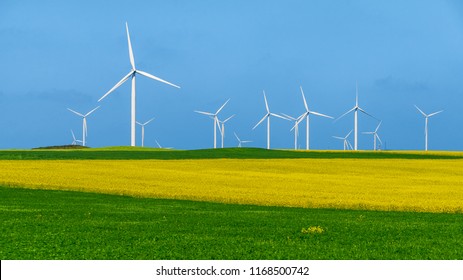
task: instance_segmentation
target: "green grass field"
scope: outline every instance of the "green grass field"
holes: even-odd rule
[[[313,209],[217,204],[212,203],[140,198],[73,192],[1,188],[2,204],[1,208],[2,232],[0,242],[0,259],[7,259],[463,259],[463,215],[422,213]],[[302,234],[301,230],[313,226],[320,226],[324,233]]]
[[[273,159],[296,158],[357,158],[361,159],[365,158],[370,159],[463,159],[463,152],[425,152],[385,151],[381,152],[363,151],[305,151],[283,150],[269,150],[257,148],[236,148],[214,149],[190,150],[172,150],[152,148],[128,147],[111,147],[107,148],[83,149],[19,150],[0,150],[0,160],[45,159],[70,159],[74,160],[85,159],[112,159],[116,160],[125,159],[158,159],[167,160],[196,159],[213,159],[220,158],[243,159]]]
[[[65,191],[37,190],[0,186],[1,210],[0,259],[7,259],[384,259],[463,259],[463,213],[434,213],[273,207],[228,204],[145,198]],[[83,159],[166,159],[178,160],[185,159],[226,158],[240,159],[313,158],[402,159],[463,159],[463,152],[359,152],[325,151],[298,152],[282,150],[268,150],[254,148],[180,151],[143,148],[112,147],[114,148],[72,150],[20,150],[0,151],[0,160],[43,159],[47,160],[58,159],[78,160]],[[307,233],[309,227],[322,230]]]

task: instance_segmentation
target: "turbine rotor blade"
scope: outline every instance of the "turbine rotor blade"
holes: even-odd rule
[[[382,144],[382,142],[378,134],[375,134],[376,138],[378,139],[381,144]]]
[[[382,121],[380,121],[380,122],[376,128],[375,130],[375,134],[377,132],[382,123]]]
[[[104,95],[97,101],[100,102],[102,100],[111,93],[115,90],[125,82],[129,79],[130,76],[134,74],[134,71],[132,70],[125,76],[114,86]]]
[[[353,131],[352,129],[345,137],[346,138],[350,137],[349,136]]]
[[[225,106],[230,100],[229,98],[216,112],[215,115],[217,115]]]
[[[364,110],[362,108],[358,107],[358,110],[367,115],[377,120],[379,120],[377,118],[368,113]]]
[[[266,114],[252,129],[254,130],[257,126],[261,124],[265,119],[269,117],[269,114]]]
[[[135,70],[135,72],[140,74],[144,76],[158,81],[169,85],[178,88],[180,88],[181,87],[174,84],[162,79],[155,76],[146,72],[139,70]]]
[[[226,122],[231,119],[236,115],[233,115],[223,121],[222,122],[222,123],[226,123]]]
[[[333,121],[336,122],[337,122],[337,121],[353,111],[357,109],[357,107],[355,107],[351,109]]]
[[[200,111],[194,111],[194,112],[205,115],[210,116],[214,116],[214,114],[212,113]]]
[[[89,116],[89,115],[99,108],[101,106],[98,106],[92,110],[85,115],[85,117]]]
[[[444,111],[445,110],[442,110],[435,112],[428,115],[428,117],[430,117],[440,113]]]
[[[335,119],[332,117],[327,115],[312,111],[310,111],[310,113],[315,115],[327,118]]]
[[[296,125],[300,125],[298,124],[303,121],[305,117],[309,114],[309,112],[305,112],[307,113],[302,114],[298,119],[296,122]]]
[[[143,124],[146,125],[148,124],[155,119],[154,117],[152,118],[148,121]]]
[[[73,110],[69,108],[67,108],[68,110],[79,116],[84,117],[86,117],[84,115]]]
[[[297,119],[295,119],[295,118],[284,113],[281,113],[281,115],[283,115],[285,117],[290,120],[297,121]]]
[[[234,134],[236,138],[240,143],[241,141],[240,139],[235,132],[234,133]]]
[[[414,105],[419,112],[425,117],[427,117],[427,115],[419,108],[417,107],[419,106]]]
[[[306,111],[310,111],[309,110],[306,100],[302,87],[301,85],[300,88],[302,95],[304,104]]]
[[[265,93],[265,91],[263,91],[264,99],[267,112],[267,113],[271,113],[270,112],[268,104]]]
[[[269,113],[269,115],[280,118],[286,120],[291,120],[289,119],[274,113]]]
[[[134,70],[136,69],[134,59],[132,48],[130,37],[128,26],[128,24],[126,21],[126,29],[128,41],[129,56],[131,65]]]

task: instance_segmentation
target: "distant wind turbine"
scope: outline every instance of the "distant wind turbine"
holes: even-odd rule
[[[131,146],[135,146],[135,142],[136,118],[136,74],[140,74],[151,79],[164,83],[177,88],[181,88],[176,85],[162,79],[140,70],[136,69],[134,59],[130,37],[129,32],[128,25],[126,22],[126,29],[128,41],[129,57],[132,68],[129,73],[125,76],[112,88],[104,95],[98,100],[98,103],[124,83],[130,78],[132,83],[131,94]]]
[[[145,123],[141,123],[137,121],[136,123],[141,126],[142,130],[142,147],[144,147],[144,133],[145,125],[149,124],[150,122],[154,120],[154,117],[152,118],[146,122]]]
[[[301,93],[302,95],[305,108],[306,111],[297,122],[297,126],[305,117],[306,121],[306,150],[309,150],[310,148],[310,131],[310,116],[311,114],[327,118],[329,118],[333,119],[333,117],[323,114],[313,111],[309,110],[304,93],[302,87],[300,86]]]
[[[269,109],[268,103],[266,98],[265,91],[263,91],[264,99],[267,112],[264,116],[253,128],[253,130],[259,125],[266,119],[267,119],[267,149],[270,149],[270,116],[272,116],[287,120],[289,120],[277,114],[271,113]]]
[[[425,118],[425,151],[429,150],[428,149],[428,118],[440,113],[444,111],[442,110],[429,114],[426,114],[419,108],[415,105],[414,105],[417,109]]]
[[[351,144],[348,140],[348,138],[352,132],[352,129],[345,137],[333,136],[332,137],[340,140],[344,140],[343,141],[344,150],[349,150],[349,147],[352,151],[353,149],[353,148]]]
[[[165,149],[174,149],[171,147],[162,147],[157,140],[155,140],[156,144],[157,144],[158,148]]]
[[[373,132],[363,132],[363,134],[372,134],[374,139],[374,149],[376,152],[377,148],[377,143],[376,139],[377,140],[382,144],[382,142],[377,132],[378,132],[378,130],[382,122],[381,120],[380,122],[376,128]]]
[[[241,140],[235,132],[234,133],[234,134],[239,143],[238,146],[240,149],[242,146],[242,144],[247,143],[253,142],[249,140]]]
[[[218,117],[217,116],[219,113],[225,106],[229,101],[231,99],[229,99],[214,113],[207,112],[201,111],[193,111],[200,114],[206,115],[212,118],[214,122],[214,150],[216,147],[216,139],[217,137],[216,132],[218,126],[220,130],[221,129],[219,123]]]
[[[371,115],[361,108],[359,107],[358,102],[358,84],[356,81],[356,103],[354,107],[339,117],[334,121],[336,121],[342,118],[346,115],[352,112],[354,112],[354,150],[358,150],[358,111],[359,111],[375,119],[377,119],[375,117]]]
[[[81,117],[82,117],[83,121],[82,130],[83,130],[82,135],[83,133],[82,140],[82,145],[84,146],[86,145],[87,127],[87,122],[86,118],[101,106],[98,106],[86,114],[85,115],[73,110],[69,108],[67,108],[68,110],[77,115]]]
[[[72,145],[77,145],[79,142],[82,143],[82,140],[77,140],[73,131],[72,129],[71,132],[73,140]]]
[[[220,134],[221,132],[221,147],[224,148],[224,144],[225,130],[225,123],[235,116],[236,115],[233,115],[223,121],[218,120],[219,126],[221,125]]]
[[[302,115],[297,118],[295,118],[286,114],[283,113],[281,114],[289,120],[294,121],[295,124],[294,125],[291,129],[291,131],[294,130],[294,148],[296,151],[298,146],[297,143],[299,133],[298,126],[299,121],[303,118],[304,115]]]

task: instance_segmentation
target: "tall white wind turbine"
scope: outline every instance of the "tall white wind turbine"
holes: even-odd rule
[[[270,116],[272,116],[287,120],[289,120],[277,114],[271,113],[269,109],[268,103],[266,98],[265,91],[263,91],[264,99],[267,112],[264,116],[253,128],[253,130],[259,125],[266,119],[267,119],[267,149],[270,149]]]
[[[378,150],[377,149],[377,141],[375,140],[378,140],[382,146],[382,142],[377,132],[378,132],[378,130],[382,122],[381,120],[380,122],[376,128],[373,132],[363,132],[363,134],[371,134],[373,135],[374,143],[374,151]]]
[[[86,145],[87,127],[87,122],[86,118],[101,106],[98,106],[86,114],[85,115],[73,110],[69,108],[67,108],[68,110],[77,115],[81,117],[82,117],[83,121],[82,130],[83,130],[82,135],[82,145],[84,146]]]
[[[221,131],[220,129],[221,137],[221,148],[224,148],[224,144],[225,130],[225,123],[235,116],[236,115],[233,115],[223,121],[218,120],[219,126],[221,125]]]
[[[214,113],[207,112],[201,111],[193,111],[200,114],[206,115],[212,118],[214,122],[214,150],[216,147],[216,137],[217,139],[216,131],[218,126],[220,131],[221,128],[220,127],[219,121],[217,116],[219,113],[225,106],[229,101],[231,99],[229,99]]]
[[[429,114],[426,114],[419,108],[415,105],[414,105],[417,109],[425,118],[425,151],[429,150],[428,149],[428,118],[440,113],[444,111],[442,110]]]
[[[371,115],[361,108],[359,107],[358,100],[358,84],[356,81],[356,103],[354,107],[336,119],[336,121],[340,119],[346,115],[352,112],[354,112],[354,150],[358,150],[358,111],[359,111],[375,119],[377,119],[375,117]]]
[[[82,143],[82,140],[77,140],[73,131],[72,129],[71,132],[73,140],[72,145],[77,145],[79,142]]]
[[[141,123],[137,121],[136,123],[141,126],[142,130],[142,147],[144,147],[144,133],[145,125],[149,124],[150,122],[154,120],[154,117],[152,118],[146,122],[145,123]]]
[[[306,121],[306,150],[309,150],[310,148],[310,131],[310,115],[312,114],[314,115],[333,119],[333,117],[323,114],[313,111],[309,110],[304,93],[302,87],[300,86],[301,93],[302,95],[305,108],[306,111],[297,122],[297,126],[305,117]]]
[[[352,129],[345,137],[333,136],[331,137],[341,140],[343,140],[343,144],[344,150],[349,150],[349,147],[352,151],[353,149],[353,148],[351,144],[348,140],[348,138],[352,132]]]
[[[132,47],[129,32],[128,25],[126,22],[126,29],[128,41],[129,57],[132,68],[129,73],[125,76],[112,88],[104,95],[97,101],[99,102],[119,87],[124,83],[130,78],[132,83],[131,92],[131,146],[135,146],[135,142],[136,118],[136,75],[139,74],[149,78],[169,85],[177,88],[181,88],[180,87],[146,72],[136,69],[134,60],[134,56],[132,51]]]
[[[234,133],[234,134],[239,143],[238,146],[240,149],[242,146],[242,144],[247,143],[253,142],[249,140],[241,140],[235,132]]]

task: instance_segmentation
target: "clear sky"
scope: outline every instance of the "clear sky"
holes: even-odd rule
[[[88,145],[92,147],[130,145],[130,81],[100,102],[96,101],[131,70],[124,22],[128,21],[137,68],[182,86],[177,89],[141,76],[137,76],[137,120],[141,122],[156,117],[145,129],[145,146],[156,146],[155,139],[164,146],[187,149],[212,147],[213,121],[192,111],[216,111],[228,98],[232,99],[220,114],[221,119],[236,114],[227,124],[225,146],[237,146],[234,131],[244,140],[253,140],[252,146],[266,147],[266,125],[251,129],[266,114],[262,91],[266,91],[271,111],[297,116],[304,112],[299,86],[303,87],[311,110],[338,117],[355,105],[355,84],[358,80],[360,107],[383,121],[379,134],[388,149],[424,149],[424,119],[412,105],[417,105],[427,113],[446,110],[429,120],[429,150],[463,150],[463,0],[357,1],[244,1],[239,0],[127,1],[27,1],[1,0],[0,5],[0,148],[29,148],[41,146],[71,144],[71,128],[78,138],[82,138],[81,119],[65,108],[69,108],[85,113],[101,105],[88,119]],[[335,123],[331,120],[313,117],[311,123],[311,148],[316,149],[342,149],[342,143],[331,136],[345,136],[353,127],[353,114]],[[290,122],[274,118],[272,122],[272,148],[293,148],[293,140]],[[359,131],[373,131],[378,122],[364,115],[359,115]],[[373,149],[372,136],[359,134],[359,149]],[[299,138],[302,148],[305,140],[305,126]],[[141,145],[141,129],[137,126],[137,144]]]

